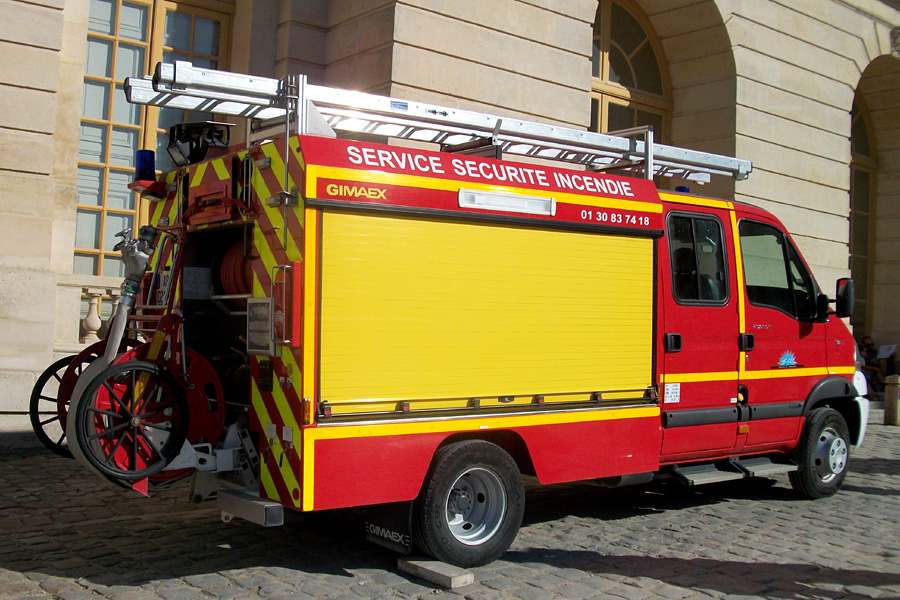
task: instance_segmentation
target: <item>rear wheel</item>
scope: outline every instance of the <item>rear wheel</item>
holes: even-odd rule
[[[415,504],[413,527],[414,540],[422,550],[440,560],[463,567],[480,566],[495,560],[507,550],[518,532],[524,511],[524,488],[519,470],[514,460],[500,447],[481,440],[468,440],[440,448],[436,454],[421,493]]]
[[[794,456],[799,465],[798,471],[790,473],[790,482],[795,490],[808,498],[815,499],[832,495],[838,491],[845,478],[850,454],[850,442],[849,429],[842,415],[834,409],[820,408],[812,411],[806,421],[802,438]]]

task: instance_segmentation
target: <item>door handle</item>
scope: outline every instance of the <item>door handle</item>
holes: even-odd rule
[[[668,353],[676,353],[682,351],[682,338],[681,334],[675,333],[666,333],[665,336],[665,351]]]
[[[755,346],[755,341],[754,334],[750,333],[741,333],[739,337],[739,347],[740,351],[748,352],[753,350]]]

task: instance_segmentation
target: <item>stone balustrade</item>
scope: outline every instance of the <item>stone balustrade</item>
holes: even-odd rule
[[[64,301],[59,303],[64,309],[68,324],[65,328],[58,328],[54,345],[57,352],[72,352],[83,346],[96,342],[101,338],[104,327],[114,313],[120,299],[122,278],[116,277],[97,277],[78,275],[60,276],[57,284]],[[100,307],[105,303],[111,303],[113,308],[108,317],[102,319]],[[86,314],[82,316],[83,300],[87,299],[88,306]]]

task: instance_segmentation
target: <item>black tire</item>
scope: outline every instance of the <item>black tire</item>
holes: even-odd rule
[[[70,364],[77,356],[71,355],[58,360],[51,365],[38,377],[31,394],[29,408],[29,416],[34,433],[40,442],[48,449],[60,456],[67,458],[73,458],[69,450],[65,441],[66,435],[66,424],[61,422],[59,410],[59,389],[66,371]],[[64,399],[67,404],[69,399]]]
[[[498,558],[508,549],[518,532],[524,512],[524,487],[518,467],[508,453],[494,444],[479,440],[467,440],[440,448],[436,453],[420,494],[414,505],[413,526],[413,540],[422,551],[442,561],[462,567],[471,567],[484,565]]]
[[[811,499],[823,498],[835,494],[841,486],[847,473],[850,454],[850,442],[849,429],[842,415],[834,409],[826,408],[819,408],[812,411],[806,420],[800,443],[794,453],[794,458],[800,468],[789,475],[792,487],[800,494]]]
[[[127,482],[143,479],[164,469],[178,454],[186,437],[189,416],[187,404],[182,389],[168,371],[156,364],[142,361],[129,361],[106,368],[88,384],[79,402],[74,417],[74,436],[85,458],[92,467],[107,478]]]

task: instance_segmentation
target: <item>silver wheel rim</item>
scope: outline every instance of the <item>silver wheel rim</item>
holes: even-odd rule
[[[445,516],[449,531],[457,541],[467,545],[477,545],[485,543],[496,534],[505,515],[506,507],[506,495],[504,487],[498,475],[492,471],[482,468],[471,468],[458,477],[449,490],[445,504]]]
[[[827,483],[831,481],[845,470],[849,453],[847,445],[834,428],[827,427],[822,430],[818,437],[814,456],[816,473],[823,483]]]

